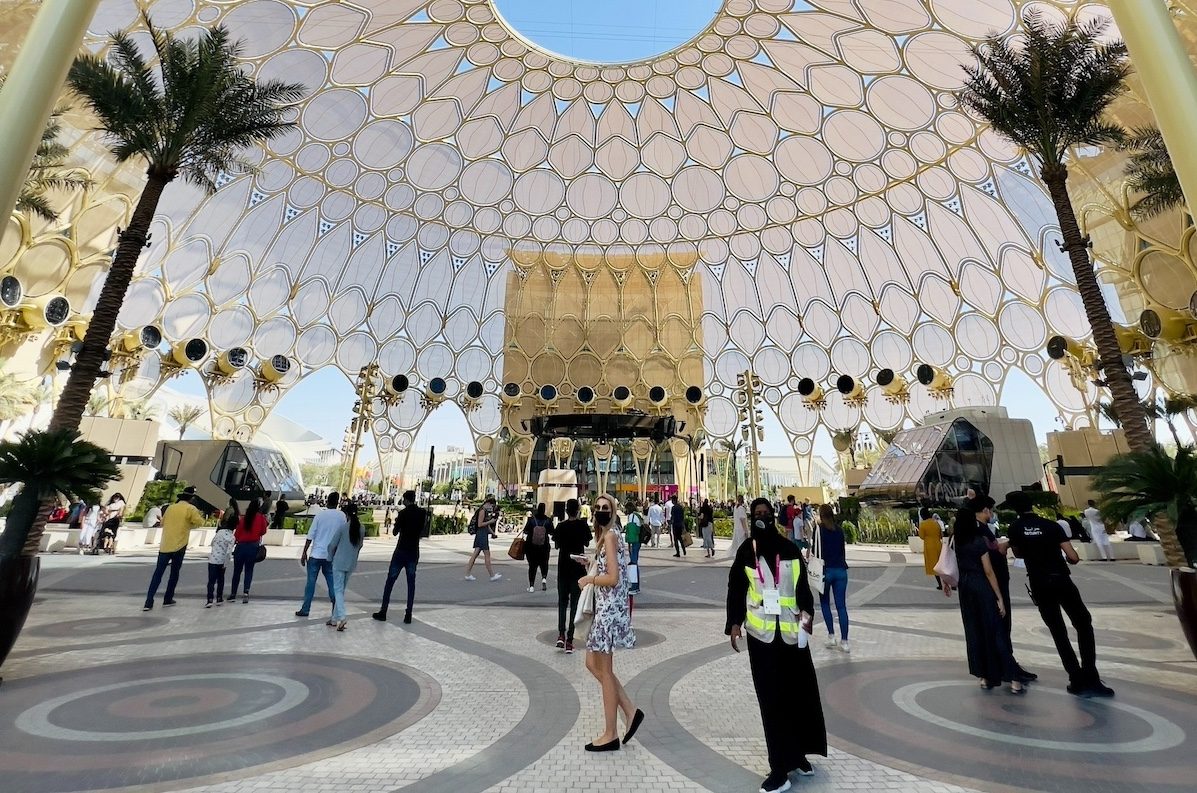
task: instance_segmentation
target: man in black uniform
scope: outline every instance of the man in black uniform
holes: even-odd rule
[[[578,499],[569,499],[566,504],[566,520],[558,524],[551,532],[559,552],[558,577],[558,626],[559,634],[555,646],[569,654],[573,654],[574,624],[581,592],[578,582],[586,573],[586,567],[573,559],[572,555],[585,556],[587,546],[591,543],[593,537],[590,527],[584,519],[579,518],[580,506]]]
[[[1043,620],[1050,632],[1070,680],[1067,692],[1082,697],[1111,697],[1115,692],[1102,683],[1096,668],[1096,648],[1091,616],[1071,578],[1068,566],[1079,563],[1079,557],[1060,525],[1033,513],[1030,496],[1019,491],[1007,494],[1006,503],[1020,514],[1009,530],[1010,543],[1015,556],[1024,560],[1033,597]],[[1062,613],[1067,615],[1078,637],[1080,661],[1072,647]]]
[[[407,597],[404,623],[411,624],[415,589],[416,573],[419,557],[419,543],[425,526],[426,512],[416,505],[416,493],[409,489],[403,496],[404,507],[398,512],[392,533],[399,537],[390,565],[386,581],[380,610],[372,615],[374,620],[385,621],[393,587],[401,571],[405,570],[407,578]]]

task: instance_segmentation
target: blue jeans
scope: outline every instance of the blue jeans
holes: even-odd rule
[[[169,564],[170,572],[164,597],[164,603],[173,602],[175,590],[179,577],[182,563],[185,557],[186,547],[167,553],[159,552],[155,568],[149,586],[145,603],[145,607],[152,607],[154,599],[166,569]]]
[[[250,591],[258,552],[260,546],[260,542],[243,542],[236,545],[233,556],[234,563],[230,599],[235,598],[242,574],[244,572],[244,594],[248,595]]]
[[[351,574],[349,571],[340,571],[334,570],[332,573],[333,587],[332,588],[334,600],[332,611],[332,621],[338,621],[346,619],[345,596],[345,592],[348,580]]]
[[[638,564],[638,559],[641,546],[641,543],[638,542],[629,544],[630,552],[630,564]]]
[[[388,608],[393,588],[401,571],[406,571],[407,585],[407,595],[406,608],[408,613],[412,612],[415,591],[416,573],[419,557],[418,553],[412,553],[397,550],[393,555],[385,584],[380,611],[384,616]]]
[[[318,574],[323,573],[330,596],[335,599],[331,560],[309,558],[306,566],[307,574],[303,603],[300,610],[305,614],[309,612],[315,591]]]
[[[849,621],[846,604],[846,593],[848,582],[848,570],[844,568],[825,568],[824,573],[825,590],[820,596],[820,603],[823,616],[827,626],[829,635],[834,636],[834,626],[831,607],[831,599],[834,595],[836,611],[839,618],[841,640],[848,641]]]

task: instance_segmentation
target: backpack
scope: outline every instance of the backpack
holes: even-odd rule
[[[480,507],[474,514],[471,519],[468,528],[468,533],[472,535],[476,533],[479,516],[483,510]]]
[[[534,520],[531,535],[531,544],[539,546],[546,544],[547,540],[547,527],[544,522],[538,520]]]

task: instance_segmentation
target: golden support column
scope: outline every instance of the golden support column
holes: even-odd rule
[[[1192,147],[1192,134],[1197,128],[1197,76],[1187,50],[1171,17],[1165,0],[1106,0],[1127,47],[1176,171],[1191,214],[1197,213],[1197,156]]]
[[[3,143],[3,152],[0,156],[0,215],[5,221],[0,227],[0,236],[7,227],[6,221],[15,205],[50,114],[59,97],[69,69],[80,47],[87,25],[94,15],[100,0],[44,0],[21,46],[0,95],[0,139]]]

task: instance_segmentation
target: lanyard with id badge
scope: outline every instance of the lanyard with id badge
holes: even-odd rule
[[[762,613],[771,616],[781,616],[780,593],[776,580],[773,587],[765,587],[765,580],[758,556],[756,563],[756,570],[762,589]],[[780,564],[780,554],[776,558],[776,568],[778,577],[781,571]]]

